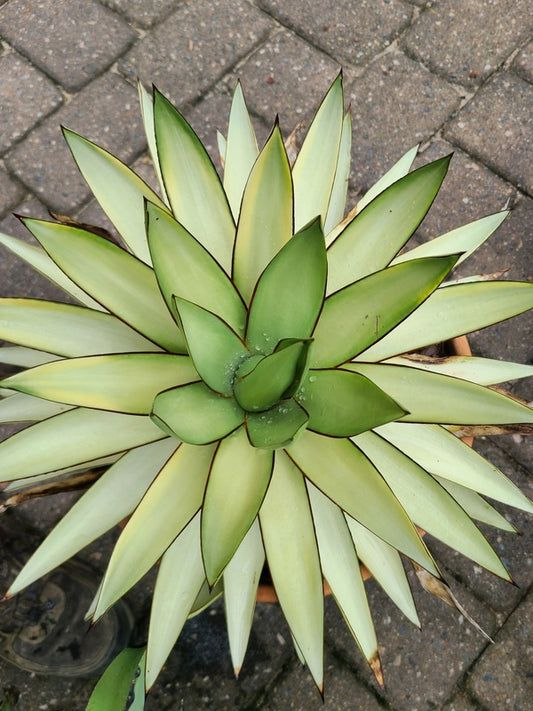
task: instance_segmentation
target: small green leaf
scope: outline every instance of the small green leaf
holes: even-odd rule
[[[404,423],[390,423],[379,428],[378,433],[415,461],[427,471],[514,507],[533,513],[533,505],[511,481],[493,465],[451,433],[440,426]]]
[[[411,622],[420,627],[420,623],[407,577],[398,551],[351,517],[346,515],[346,519],[355,545],[358,556],[383,590]]]
[[[480,246],[484,243],[509,215],[509,210],[504,210],[462,226],[438,237],[432,239],[398,256],[392,261],[393,265],[423,257],[440,256],[462,253],[457,263],[457,266],[466,259]]]
[[[326,251],[323,235],[318,217],[292,238],[270,263],[261,276],[251,303],[247,331],[247,340],[251,348],[264,353],[271,353],[278,342],[284,338],[308,339],[314,328],[323,302],[327,269]]]
[[[225,569],[223,577],[224,585],[224,598],[227,626],[231,656],[235,674],[239,674],[245,654],[252,625],[256,599],[256,593],[265,559],[264,551],[258,519],[256,519],[247,533],[236,552]]]
[[[227,138],[222,157],[224,162],[224,188],[235,220],[238,219],[244,190],[254,163],[259,153],[254,129],[247,108],[241,84],[237,82],[234,92],[230,113]]]
[[[2,463],[2,482],[34,476],[79,464],[164,438],[165,434],[151,422],[149,417],[122,414],[81,408],[76,408],[42,421],[14,434],[0,443],[0,455]]]
[[[10,342],[62,356],[73,357],[100,354],[143,351],[147,352],[160,350],[153,342],[149,341],[113,315],[75,305],[33,299],[15,298],[0,298],[0,338]]]
[[[533,423],[533,409],[486,387],[460,379],[415,368],[393,365],[362,363],[350,363],[345,365],[346,369],[359,373],[367,377],[403,406],[408,413],[402,418],[402,422],[421,422],[447,424],[498,424]]]
[[[159,345],[170,351],[181,353],[185,351],[183,338],[164,303],[153,270],[144,263],[110,241],[93,233],[68,225],[64,225],[41,220],[25,219],[24,223],[56,263],[70,278],[107,309]]]
[[[404,176],[388,187],[376,197],[353,219],[328,248],[328,294],[336,291],[360,278],[383,269],[400,250],[414,232],[427,213],[439,189],[446,174],[451,156],[447,156],[424,166]]]
[[[218,395],[202,382],[197,382],[168,390],[161,393],[155,398],[152,415],[152,419],[168,433],[186,442],[199,445],[213,442],[226,436],[242,424],[244,418],[244,414],[234,399]]]
[[[234,374],[238,366],[249,354],[248,350],[239,336],[217,315],[187,300],[175,297],[175,304],[181,326],[184,333],[189,353],[196,369],[203,381],[213,390],[221,394],[228,396],[232,394],[232,385]]]
[[[438,289],[414,312],[378,342],[359,355],[358,359],[366,361],[378,361],[477,330],[519,314],[533,307],[533,284],[524,282],[500,281],[461,284]]]
[[[246,424],[249,438],[252,445],[256,447],[272,449],[287,446],[305,426],[308,420],[308,413],[293,399],[283,400],[270,410],[259,413],[246,413]]]
[[[169,437],[161,441],[135,448],[124,455],[103,474],[60,520],[25,565],[10,588],[9,594],[14,595],[79,552],[84,547],[112,528],[132,513],[165,463],[177,448],[178,443]]]
[[[244,427],[221,441],[214,458],[203,502],[201,524],[201,544],[206,576],[210,584],[215,584],[239,546],[256,517],[269,483],[273,464],[273,452],[253,447],[249,443]],[[231,502],[230,506],[223,505],[224,501]]]
[[[113,550],[104,578],[94,618],[96,620],[137,582],[163,554],[199,510],[201,506],[210,467],[215,449],[214,445],[203,447],[181,444],[157,476],[123,530]],[[195,594],[201,589],[199,584]]]
[[[367,432],[355,438],[355,442],[370,459],[381,473],[414,523],[449,546],[501,577],[509,580],[509,575],[494,551],[469,517],[441,485],[423,469],[399,450],[377,435],[371,432]]]
[[[342,126],[342,131],[336,168],[334,181],[328,206],[327,216],[324,221],[324,234],[329,235],[332,229],[342,221],[345,212],[350,170],[351,159],[352,127],[351,113],[349,109],[345,114]]]
[[[233,258],[233,279],[245,301],[249,303],[259,276],[279,251],[291,238],[293,233],[292,188],[291,174],[289,163],[279,128],[277,123],[252,169],[244,191],[237,229]]]
[[[154,115],[155,131],[159,161],[167,194],[175,217],[213,256],[229,274],[231,266],[232,251],[235,233],[235,226],[224,190],[212,161],[197,135],[181,114],[158,90],[154,88]]]
[[[269,567],[276,592],[289,627],[318,687],[322,689],[323,667],[323,599],[322,576],[310,505],[303,476],[283,451],[277,451],[275,457],[274,470],[269,488],[260,512],[260,523]]]
[[[333,367],[349,360],[382,337],[414,310],[434,291],[457,262],[457,254],[446,257],[415,260],[379,271],[343,288],[326,299],[313,336],[315,341],[311,352],[311,362],[314,367]]]
[[[198,375],[189,357],[159,353],[147,354],[131,353],[60,360],[23,371],[2,381],[9,388],[45,399],[78,406],[135,414],[150,414],[155,396],[161,391],[198,380]]]
[[[175,315],[173,299],[174,295],[191,301],[215,313],[225,320],[239,333],[243,333],[246,319],[246,308],[240,296],[226,273],[206,249],[176,220],[158,207],[150,203],[146,203],[146,213],[148,241],[156,275],[162,293],[169,310]]]
[[[295,225],[295,229],[299,230],[317,215],[326,218],[336,173],[343,124],[344,102],[342,74],[339,74],[332,84],[313,119],[293,167]]]
[[[82,304],[91,308],[99,310],[106,310],[81,289],[58,267],[41,247],[26,243],[22,239],[18,239],[6,234],[0,233],[0,244],[25,261],[38,272],[54,283]]]
[[[334,369],[332,370],[310,370],[295,397],[300,404],[309,414],[308,428],[318,433],[336,437],[346,437],[354,435],[390,421],[398,419],[405,415],[405,410],[382,390],[365,377],[353,378],[353,374],[344,370]]]
[[[311,340],[302,340],[288,339],[280,342],[272,354],[264,357],[256,363],[253,369],[244,375],[240,375],[249,362],[245,361],[237,375],[233,388],[235,397],[243,409],[250,411],[266,410],[278,402],[285,393],[292,394],[290,390],[293,385],[296,391],[306,365],[308,351]]]
[[[438,571],[432,558],[410,519],[388,486],[374,466],[350,440],[326,437],[306,431],[288,447],[287,452],[306,476],[318,488],[347,513],[378,536],[434,574],[438,575]]]
[[[410,149],[373,185],[357,203],[357,213],[361,212],[370,202],[387,188],[401,178],[407,175],[418,152],[419,144]],[[453,252],[461,251],[459,248]]]
[[[133,253],[149,265],[150,259],[144,226],[144,199],[147,199],[165,209],[165,205],[151,188],[127,166],[111,154],[82,136],[68,129],[63,129],[65,139],[82,174],[102,208]]]
[[[183,627],[204,580],[204,572],[200,547],[200,515],[199,512],[171,544],[162,557],[153,596],[148,636],[146,663],[146,686],[148,690],[152,687],[175,643]]]
[[[130,692],[133,686],[135,691],[135,696],[142,696],[142,705],[138,707],[139,711],[144,707],[144,682],[138,687],[135,680],[144,676],[143,671],[145,660],[145,648],[126,648],[119,653],[108,667],[96,685],[90,697],[86,711],[117,711],[118,707],[124,710],[129,702]]]

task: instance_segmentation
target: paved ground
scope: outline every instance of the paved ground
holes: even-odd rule
[[[47,208],[104,223],[62,142],[59,125],[66,124],[100,143],[149,175],[133,80],[155,81],[186,113],[212,149],[217,128],[224,130],[231,86],[240,75],[262,136],[278,110],[285,132],[308,117],[341,65],[345,68],[347,91],[353,109],[355,166],[350,183],[353,199],[405,150],[420,141],[423,161],[455,150],[450,177],[416,238],[424,239],[502,207],[509,200],[515,209],[496,237],[468,265],[474,274],[509,267],[509,277],[530,278],[531,233],[533,170],[531,158],[533,43],[527,40],[532,26],[527,0],[412,0],[254,0],[0,0],[0,230],[21,233],[10,211],[43,215]],[[531,527],[520,513],[507,514],[523,533],[511,542],[509,534],[488,533],[520,587],[505,585],[436,543],[433,547],[459,599],[496,642],[491,646],[458,614],[421,592],[415,593],[424,627],[420,632],[403,619],[372,582],[368,585],[381,641],[386,680],[385,691],[376,688],[330,603],[327,620],[326,709],[373,711],[378,709],[463,711],[477,709],[525,711],[531,707],[531,642],[526,639],[532,616],[528,589],[532,581]],[[289,634],[276,607],[258,609],[247,663],[239,682],[232,680],[221,608],[217,607],[189,623],[148,704],[150,711],[252,710],[284,711],[323,708],[312,683],[293,656]],[[17,710],[81,711],[92,683],[31,678],[6,665],[0,669],[0,687],[14,683],[22,693]],[[473,346],[480,355],[531,360],[531,320],[523,317],[472,336]],[[479,449],[527,489],[527,465],[532,446],[513,438],[478,442]],[[2,253],[0,291],[7,295],[55,295],[43,281]],[[63,502],[49,502],[24,511],[44,529],[58,516]],[[99,567],[102,556],[95,547],[86,555]],[[532,390],[521,384],[517,391],[531,399]],[[133,599],[137,608],[142,607],[142,590]]]

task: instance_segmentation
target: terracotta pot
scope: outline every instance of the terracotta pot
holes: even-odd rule
[[[472,354],[467,337],[465,336],[460,336],[447,341],[445,345],[452,355],[467,356],[471,356]],[[277,603],[278,599],[273,585],[269,583],[260,583],[258,587],[257,596],[257,601],[265,603]],[[365,566],[361,564],[361,571],[363,580],[370,579],[371,574]],[[325,580],[324,582],[324,595],[331,595],[331,589]],[[466,437],[462,440],[471,447],[473,443],[473,437]]]

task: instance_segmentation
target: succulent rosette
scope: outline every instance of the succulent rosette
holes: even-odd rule
[[[33,423],[0,444],[1,477],[11,490],[97,468],[103,472],[45,539],[10,588],[12,596],[126,518],[89,616],[96,621],[159,561],[146,658],[146,686],[151,687],[188,617],[224,594],[233,667],[239,671],[246,650],[260,574],[266,562],[298,652],[322,688],[323,584],[326,580],[362,653],[380,678],[377,644],[360,568],[362,562],[411,621],[419,623],[400,554],[437,578],[441,575],[417,527],[427,531],[502,578],[510,576],[472,519],[512,531],[512,526],[482,495],[531,512],[531,503],[507,478],[454,435],[454,426],[532,423],[530,408],[488,386],[530,374],[528,366],[473,357],[432,358],[405,354],[521,313],[532,305],[533,284],[475,279],[445,281],[453,268],[488,238],[508,214],[504,211],[478,220],[407,251],[401,252],[429,209],[447,172],[450,155],[410,171],[416,148],[408,152],[345,216],[351,145],[351,124],[339,75],[322,102],[292,166],[277,121],[260,151],[239,85],[234,93],[227,138],[218,137],[224,168],[223,181],[192,127],[161,93],[140,89],[147,139],[160,185],[159,195],[114,156],[69,129],[64,135],[83,176],[120,236],[121,245],[86,226],[23,218],[39,247],[2,234],[0,241],[63,289],[77,304],[21,298],[0,298],[0,337],[13,344],[0,350],[0,359],[23,368],[2,382],[1,420]]]

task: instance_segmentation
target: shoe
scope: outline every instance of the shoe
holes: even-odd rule
[[[101,674],[120,650],[128,644],[133,628],[133,616],[127,604],[121,600],[94,626],[85,621],[84,617],[97,591],[98,577],[94,570],[74,558],[48,574],[11,599],[0,602],[0,657],[26,671],[55,676],[87,678]],[[39,545],[39,536],[19,517],[8,512],[0,520],[0,590],[5,592],[31,554]]]

